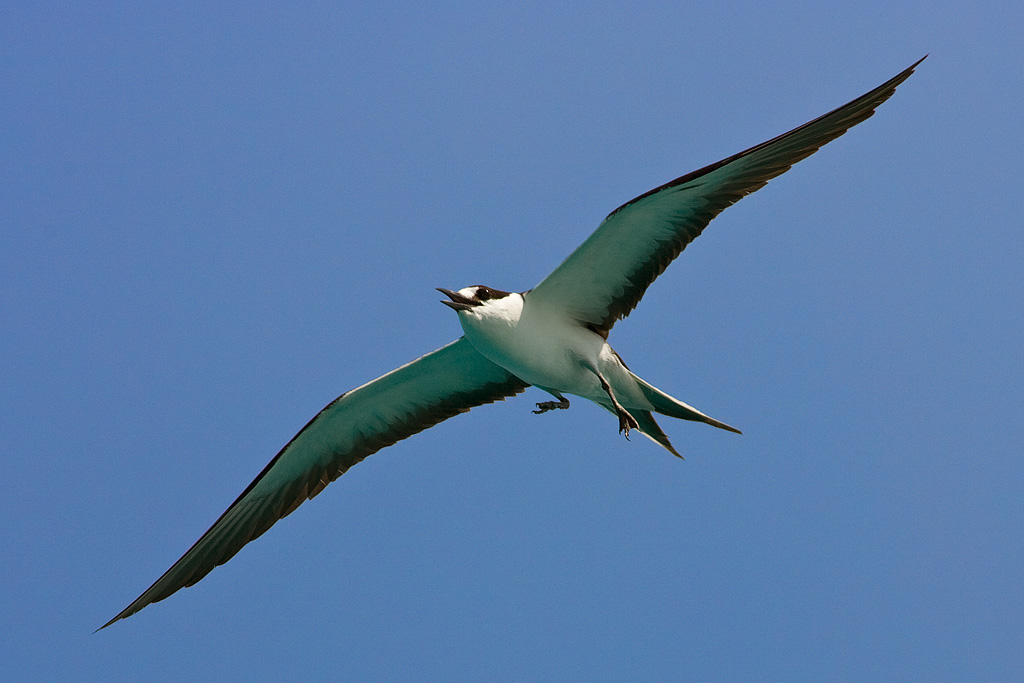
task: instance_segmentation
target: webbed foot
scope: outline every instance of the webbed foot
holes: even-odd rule
[[[629,434],[631,429],[638,429],[639,427],[637,420],[627,411],[623,410],[618,411],[619,423],[619,432],[624,434],[626,439],[629,440]]]
[[[542,414],[548,411],[556,409],[567,409],[570,407],[570,403],[567,398],[562,397],[559,401],[552,401],[538,402],[537,405],[538,410],[531,411],[535,414]]]

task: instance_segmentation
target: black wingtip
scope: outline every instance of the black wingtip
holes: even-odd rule
[[[138,610],[130,612],[126,609],[121,612],[103,625],[96,629],[93,633],[94,634],[110,626],[116,622],[133,614]]]
[[[930,53],[926,53],[926,54],[915,62],[904,71],[909,72],[908,76],[913,73],[916,68],[926,59],[927,59]]]
[[[926,54],[908,67],[902,72],[892,79],[893,81],[897,81],[896,85],[900,84],[912,75],[916,69],[924,60],[928,58],[929,54]]]

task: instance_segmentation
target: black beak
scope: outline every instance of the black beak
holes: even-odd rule
[[[449,297],[451,301],[440,300],[441,302],[457,311],[467,310],[482,304],[480,302],[460,294],[454,291],[442,288],[435,288],[439,291]]]

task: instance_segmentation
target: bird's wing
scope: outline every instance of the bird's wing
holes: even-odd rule
[[[379,450],[478,405],[503,399],[523,391],[528,385],[478,353],[464,337],[337,398],[323,409],[288,443],[202,537],[142,595],[101,628],[134,614],[149,604],[166,598],[181,588],[195,584],[217,566],[227,562],[238,551],[354,465]]]
[[[716,215],[743,197],[763,187],[767,182],[872,115],[877,107],[891,96],[897,87],[912,74],[922,59],[882,85],[847,104],[780,136],[669,182],[635,198],[613,211],[590,237],[527,295],[531,305],[552,306],[605,336],[616,321],[628,315],[636,306],[648,287]]]

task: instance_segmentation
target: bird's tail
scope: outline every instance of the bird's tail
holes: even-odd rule
[[[655,412],[663,415],[686,420],[702,422],[715,427],[740,434],[740,430],[706,415],[692,407],[668,395],[637,376],[631,372],[633,377],[649,402],[653,405]],[[636,412],[630,411],[639,421],[643,432],[643,424]],[[652,416],[648,413],[651,422],[657,428]],[[666,445],[652,435],[648,435],[660,443]]]
[[[684,457],[678,453],[670,442],[667,436],[656,422],[653,415],[650,411],[644,411],[636,409],[627,409],[630,414],[636,419],[638,426],[636,430],[640,432],[656,443],[662,446],[672,454],[682,459]],[[613,414],[617,414],[615,408],[609,403],[600,402],[598,404]]]

